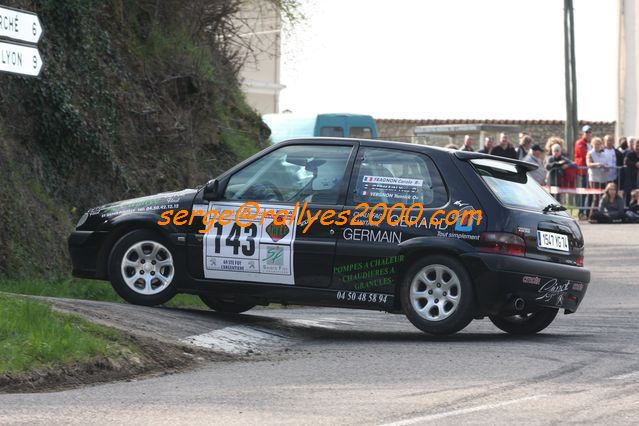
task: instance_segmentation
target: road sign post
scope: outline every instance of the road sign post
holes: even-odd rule
[[[38,76],[42,67],[42,60],[37,48],[33,46],[24,45],[2,42],[0,42],[0,71],[23,75],[34,76]]]
[[[42,29],[41,24],[37,15],[33,13],[10,8],[4,6],[0,6],[0,37],[3,37],[34,44],[37,44],[42,34]]]
[[[27,44],[15,43],[11,41],[0,40],[0,72],[6,72],[20,75],[33,76],[38,76],[42,68],[42,59],[36,45],[42,36],[43,30],[38,16],[34,13],[11,8],[4,6],[0,6],[0,38],[14,40]]]

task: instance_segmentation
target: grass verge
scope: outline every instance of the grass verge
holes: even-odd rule
[[[86,361],[96,357],[120,358],[123,349],[135,353],[139,350],[131,343],[123,339],[118,332],[92,323],[74,315],[55,312],[48,305],[38,302],[0,294],[0,374],[9,373],[18,373],[39,368],[51,367],[55,365]]]
[[[0,278],[0,292],[28,295],[77,299],[123,303],[127,303],[119,297],[108,282],[94,280],[71,278],[53,280],[39,279],[14,279]],[[162,306],[174,308],[202,309],[210,310],[197,296],[188,294],[178,294]],[[286,306],[278,304],[271,304],[267,306],[258,306],[254,309],[270,309],[285,308]]]
[[[70,278],[52,281],[41,279],[0,279],[0,292],[14,293],[18,294],[79,299],[124,303],[125,301],[118,296],[109,283],[103,281]],[[200,300],[197,296],[185,294],[178,294],[163,306],[178,308],[192,308],[209,309]]]

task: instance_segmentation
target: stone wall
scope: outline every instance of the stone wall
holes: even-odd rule
[[[416,126],[470,124],[516,125],[520,127],[520,131],[528,133],[532,137],[534,142],[544,146],[549,137],[556,136],[563,138],[564,132],[564,120],[468,120],[436,119],[418,120],[396,119],[376,119],[380,139],[393,140],[414,143],[427,143],[424,140],[415,136],[413,130]],[[589,123],[593,128],[593,136],[602,137],[607,134],[614,134],[616,122],[594,122],[580,121],[580,127]],[[444,146],[450,141],[447,137],[432,138],[429,144]],[[463,135],[453,136],[453,144],[461,146],[463,139]],[[516,137],[511,137],[511,143],[517,144]]]

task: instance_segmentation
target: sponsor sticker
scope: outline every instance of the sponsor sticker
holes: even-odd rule
[[[242,227],[234,221],[223,224],[219,221],[215,223],[205,235],[203,244],[204,274],[205,278],[268,283],[294,284],[293,257],[293,243],[295,239],[295,227],[275,220],[272,215],[265,221],[256,216],[246,216],[244,220],[246,226]],[[208,211],[229,209],[234,216],[243,204],[237,203],[210,203]],[[286,210],[288,216],[292,218],[291,222],[295,223],[298,212],[295,208],[283,209],[279,206],[269,206],[261,207],[275,211]]]
[[[355,302],[367,303],[376,304],[384,304],[388,303],[389,299],[389,295],[385,294],[373,293],[350,291],[339,291],[335,294],[338,301]]]
[[[281,224],[277,224],[273,221],[268,225],[267,225],[265,229],[267,234],[273,242],[277,242],[288,235],[290,229],[285,223]]]
[[[421,187],[423,186],[423,179],[401,178],[389,177],[375,176],[371,176],[365,175],[363,178],[363,182],[368,183],[394,185],[402,186]]]
[[[540,285],[541,283],[541,277],[535,276],[524,276],[522,279],[522,283],[527,284],[536,285]]]
[[[342,232],[342,237],[346,240],[375,242],[395,244],[400,244],[402,241],[402,233],[398,231],[379,230],[362,228],[345,228]]]

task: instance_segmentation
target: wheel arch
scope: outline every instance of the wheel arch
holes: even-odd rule
[[[100,230],[108,231],[108,235],[102,244],[98,253],[96,265],[96,278],[109,280],[108,267],[109,257],[115,243],[123,236],[133,231],[141,229],[151,230],[156,233],[165,240],[166,244],[171,245],[169,234],[177,232],[175,228],[172,224],[166,226],[162,226],[157,223],[160,218],[159,214],[152,213],[136,214],[119,216],[105,223]]]
[[[468,273],[474,292],[474,296],[476,307],[478,302],[477,292],[478,288],[473,279],[472,273],[464,259],[461,255],[470,252],[474,252],[475,248],[465,241],[454,238],[446,239],[435,237],[419,237],[408,240],[402,244],[400,254],[404,256],[404,266],[397,278],[397,283],[394,290],[395,302],[395,308],[401,311],[400,298],[400,293],[403,282],[408,272],[416,261],[430,255],[441,255],[451,257],[459,261]]]

